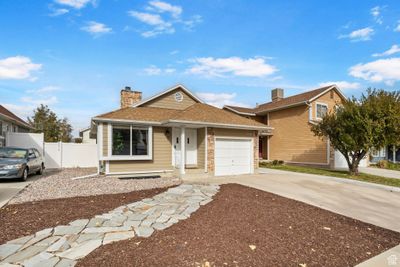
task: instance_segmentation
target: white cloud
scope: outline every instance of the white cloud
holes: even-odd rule
[[[80,29],[93,35],[94,36],[98,36],[112,32],[112,28],[106,26],[105,24],[96,22],[95,21],[91,21],[86,23],[88,24]]]
[[[374,7],[370,10],[370,12],[373,18],[376,23],[381,24],[383,23],[383,20],[381,16],[381,12],[384,7],[376,6]]]
[[[213,76],[222,77],[226,74],[232,74],[237,76],[258,77],[262,77],[270,75],[274,73],[279,70],[275,66],[267,64],[264,58],[256,57],[255,58],[243,59],[239,57],[219,58],[207,57],[202,58],[198,58],[194,59],[195,65],[186,71],[192,74],[196,74],[208,76]]]
[[[393,85],[395,82],[400,80],[400,57],[395,58],[381,59],[367,63],[363,64],[361,63],[351,67],[349,70],[349,74],[354,77],[363,79],[372,82],[383,82],[389,85]]]
[[[170,74],[175,73],[176,69],[172,68],[168,68],[162,69],[156,66],[152,65],[144,69],[144,73],[147,75],[152,76],[166,74]]]
[[[36,78],[32,76],[32,71],[36,71],[41,69],[42,65],[33,63],[30,58],[22,56],[16,56],[14,57],[9,57],[4,59],[0,59],[0,79],[17,79],[19,80],[24,79],[28,79],[35,80]]]
[[[171,34],[175,32],[175,30],[172,26],[172,23],[164,21],[161,17],[161,15],[142,12],[133,11],[129,11],[128,14],[133,17],[144,23],[155,27],[151,30],[142,32],[141,35],[144,37],[152,37],[161,34],[165,33],[167,34]]]
[[[25,91],[28,93],[39,94],[46,94],[55,92],[60,90],[60,88],[56,86],[46,86],[38,89],[30,90]]]
[[[340,34],[339,39],[347,38],[351,40],[352,41],[366,41],[371,40],[371,36],[375,33],[373,28],[369,27],[367,27],[365,28],[359,29],[354,31],[349,34],[345,35],[341,35]]]
[[[203,21],[201,16],[199,15],[193,15],[189,20],[185,20],[181,22],[184,24],[185,29],[191,31],[196,25],[201,23]]]
[[[179,50],[174,50],[169,53],[171,55],[175,55],[179,53]]]
[[[323,82],[318,85],[322,87],[332,85],[334,84],[338,86],[341,90],[345,90],[358,89],[361,87],[360,83],[355,82],[339,81],[330,81],[326,82]]]
[[[371,56],[376,57],[389,56],[400,52],[400,47],[397,45],[393,45],[391,48],[381,53],[376,53]]]
[[[202,22],[202,17],[199,15],[194,15],[189,19],[185,19],[181,18],[183,11],[182,6],[173,5],[163,1],[156,0],[148,1],[148,5],[144,8],[149,12],[141,12],[133,10],[128,11],[128,15],[133,17],[143,23],[147,24],[148,26],[152,26],[152,28],[141,31],[141,35],[146,38],[156,36],[162,34],[171,34],[175,33],[175,26],[178,24],[182,25],[183,28],[187,30],[192,30],[194,26]]]
[[[21,101],[29,104],[33,104],[37,106],[41,104],[48,105],[54,104],[58,103],[58,100],[56,96],[52,96],[45,98],[39,98],[26,96],[21,98]]]
[[[398,24],[394,30],[396,32],[400,32],[400,21],[398,21]]]
[[[229,105],[247,107],[247,105],[239,102],[235,101],[236,96],[238,95],[235,93],[213,93],[199,92],[201,93],[196,93],[196,95],[209,104],[220,108],[224,106],[225,105]]]
[[[68,6],[76,9],[80,9],[84,7],[89,3],[94,3],[94,1],[92,0],[55,0],[55,2],[59,4]]]
[[[70,11],[69,10],[64,8],[60,8],[56,9],[53,9],[51,14],[49,14],[49,16],[54,17],[66,14]]]
[[[166,2],[160,1],[151,1],[150,0],[148,9],[150,10],[154,10],[161,13],[167,12],[171,14],[174,18],[178,18],[181,15],[182,11],[183,11],[181,6],[175,6],[170,4]]]

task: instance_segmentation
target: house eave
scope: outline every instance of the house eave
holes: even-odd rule
[[[256,115],[264,115],[270,112],[281,110],[289,108],[303,105],[307,105],[308,104],[307,101],[300,101],[302,102],[298,102],[293,104],[282,106],[283,107],[278,107],[273,109],[269,109],[264,111],[257,112]]]
[[[235,113],[239,115],[250,116],[256,116],[256,114],[254,113],[241,112],[234,109],[228,106],[223,106],[223,109],[226,109]]]
[[[272,130],[273,128],[269,126],[256,126],[246,125],[234,124],[214,123],[210,122],[194,121],[174,120],[168,120],[164,122],[163,121],[163,125],[172,126],[187,126],[208,127],[217,127],[222,128],[237,129],[258,130]]]

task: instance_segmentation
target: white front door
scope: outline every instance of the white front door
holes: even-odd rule
[[[195,129],[185,129],[185,155],[185,161],[186,165],[197,165],[197,130]],[[173,128],[172,132],[173,132],[172,136],[173,146],[173,153],[174,167],[179,168],[181,160],[181,152],[180,154],[181,148],[181,137],[180,132],[181,134],[181,129],[179,128]]]

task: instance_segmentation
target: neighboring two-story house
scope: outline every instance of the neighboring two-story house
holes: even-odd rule
[[[316,123],[328,112],[333,110],[345,100],[346,98],[337,86],[331,85],[288,97],[284,97],[284,89],[272,89],[272,102],[270,102],[258,105],[254,108],[248,108],[233,106],[225,106],[224,109],[245,117],[250,118],[274,128],[272,131],[260,134],[259,145],[259,157],[266,160],[281,160],[290,163],[317,165],[328,167],[334,167],[338,165],[338,161],[343,161],[340,154],[335,152],[330,145],[329,140],[314,136],[310,129],[310,125]]]
[[[0,105],[0,147],[8,145],[6,143],[6,133],[9,132],[29,132],[32,128],[29,124],[4,107],[4,106]]]

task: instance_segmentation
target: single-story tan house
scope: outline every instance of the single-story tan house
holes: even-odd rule
[[[212,175],[226,175],[249,174],[256,172],[259,161],[259,134],[271,132],[272,127],[257,121],[243,117],[237,114],[205,104],[204,102],[182,85],[177,85],[142,101],[142,93],[131,89],[127,87],[121,91],[121,108],[92,118],[97,130],[97,140],[100,171],[108,175],[155,174],[159,175],[172,174],[200,173]]]

